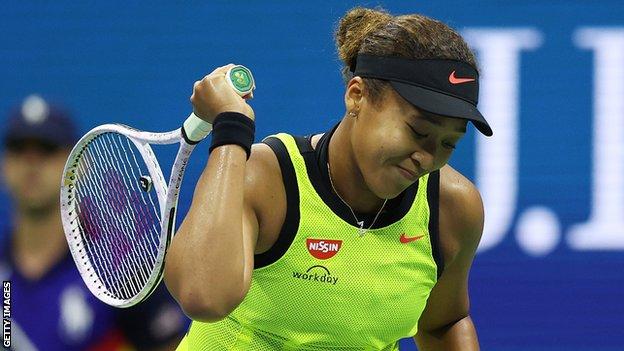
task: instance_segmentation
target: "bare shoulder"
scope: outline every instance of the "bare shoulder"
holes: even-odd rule
[[[483,203],[479,191],[473,183],[455,169],[446,164],[440,171],[440,232],[442,236],[445,259],[450,263],[449,259],[453,260],[457,254],[463,251],[474,252],[480,240],[483,228],[484,216]]]
[[[261,193],[273,184],[270,183],[280,181],[281,177],[280,178],[281,173],[277,157],[271,148],[266,144],[262,143],[252,144],[252,148],[249,160],[247,161],[245,185],[253,185],[246,189],[246,194],[252,195],[256,193],[256,192]],[[262,200],[262,198],[255,199],[255,195],[252,200]]]
[[[263,143],[257,143],[252,146],[252,150],[246,167],[245,178],[245,201],[255,213],[258,221],[258,240],[256,245],[255,252],[259,253],[267,251],[277,239],[286,214],[286,195],[278,159],[272,149],[267,145]]]

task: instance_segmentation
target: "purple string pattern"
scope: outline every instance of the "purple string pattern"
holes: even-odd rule
[[[75,189],[78,226],[84,246],[83,255],[87,256],[105,289],[111,296],[122,299],[129,299],[137,295],[146,284],[156,264],[161,229],[159,204],[155,189],[145,193],[140,184],[140,176],[150,175],[147,167],[137,148],[128,138],[121,134],[109,132],[99,135],[84,148],[77,167]]]

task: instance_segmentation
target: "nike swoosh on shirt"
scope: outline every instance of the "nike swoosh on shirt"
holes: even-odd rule
[[[424,235],[417,236],[411,237],[406,237],[404,232],[402,234],[400,237],[400,242],[405,244],[406,243],[407,243],[418,240],[426,236]]]

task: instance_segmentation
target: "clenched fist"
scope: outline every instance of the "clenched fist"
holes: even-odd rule
[[[246,100],[239,96],[229,84],[226,80],[226,72],[235,64],[230,64],[217,68],[212,72],[201,80],[194,83],[193,92],[190,98],[195,115],[207,122],[212,123],[218,114],[224,112],[236,112],[241,113],[254,120],[255,116],[252,107],[247,104]]]

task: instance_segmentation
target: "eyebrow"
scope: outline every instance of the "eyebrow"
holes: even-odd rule
[[[443,126],[443,125],[439,118],[437,118],[429,112],[420,110],[420,118],[431,123],[437,126]],[[465,126],[454,129],[455,132],[461,133],[465,133],[466,131],[466,126]]]

